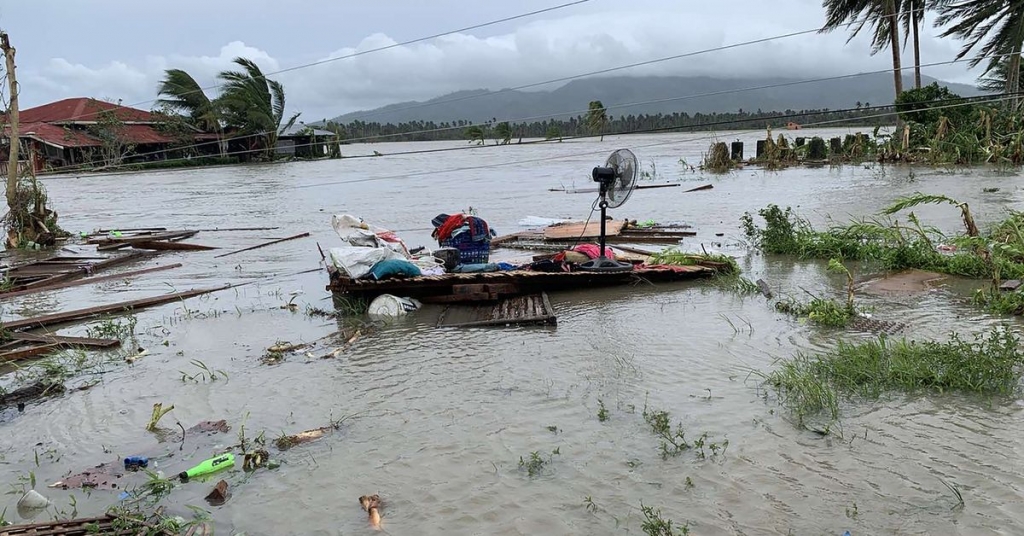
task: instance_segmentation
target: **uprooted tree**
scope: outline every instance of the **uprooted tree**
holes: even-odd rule
[[[10,248],[36,244],[43,246],[55,245],[57,237],[68,236],[57,224],[58,214],[47,207],[47,197],[44,189],[36,180],[30,151],[28,161],[22,163],[19,159],[20,148],[18,104],[18,88],[15,69],[15,48],[10,45],[8,33],[0,31],[0,49],[4,56],[10,100],[3,118],[7,135],[9,158],[8,162],[6,193],[8,211],[3,220],[7,233],[6,245]]]

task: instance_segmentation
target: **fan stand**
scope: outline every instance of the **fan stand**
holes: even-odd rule
[[[587,271],[612,273],[613,272],[628,272],[633,270],[633,264],[619,261],[605,257],[606,245],[606,226],[607,194],[609,183],[603,180],[600,183],[600,194],[601,200],[599,204],[601,212],[599,251],[599,257],[586,262],[580,265],[580,270]]]

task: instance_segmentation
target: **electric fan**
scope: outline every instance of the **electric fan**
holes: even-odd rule
[[[599,204],[601,212],[600,233],[600,256],[580,265],[581,270],[600,272],[621,272],[633,270],[632,264],[609,259],[605,256],[606,244],[606,209],[611,208],[617,208],[621,206],[629,199],[636,185],[638,164],[635,155],[627,149],[620,149],[613,152],[608,158],[604,167],[594,167],[592,174],[593,180],[599,183]]]

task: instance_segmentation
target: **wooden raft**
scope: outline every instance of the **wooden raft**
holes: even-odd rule
[[[540,272],[525,270],[498,272],[461,274],[457,273],[377,281],[366,279],[354,280],[343,276],[335,270],[329,270],[330,282],[327,289],[339,295],[370,300],[382,294],[390,294],[402,297],[411,297],[427,303],[448,303],[496,301],[508,297],[554,291],[564,291],[623,285],[645,282],[655,283],[687,280],[713,276],[716,272],[713,268],[697,265],[668,268],[640,267],[632,271],[615,273],[582,271],[570,272]]]
[[[437,323],[437,327],[475,327],[521,325],[556,325],[557,320],[550,302],[546,293],[506,298],[493,305],[449,305],[441,314]]]

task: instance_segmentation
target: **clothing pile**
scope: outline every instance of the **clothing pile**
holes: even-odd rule
[[[346,246],[330,248],[330,263],[340,272],[351,279],[368,278],[378,280],[400,277],[414,277],[426,274],[438,273],[438,260],[431,255],[413,255],[403,241],[392,231],[374,226],[354,216],[342,214],[332,216],[332,226]]]
[[[488,264],[491,238],[497,234],[485,220],[473,215],[461,214],[452,215],[440,214],[432,220],[434,229],[432,236],[442,248],[451,248],[458,251],[458,264]]]
[[[558,253],[550,259],[533,262],[529,268],[534,271],[555,272],[567,272],[576,271],[580,265],[590,260],[600,257],[600,245],[587,243],[577,245],[570,249]],[[605,246],[605,258],[619,260],[619,253],[611,247]]]

